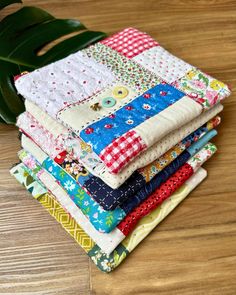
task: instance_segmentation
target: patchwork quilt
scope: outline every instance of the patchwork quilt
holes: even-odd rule
[[[166,135],[182,126],[213,106],[230,94],[229,88],[224,84],[169,53],[148,35],[132,28],[128,28],[119,33],[54,63],[17,78],[15,84],[18,92],[28,100],[32,101],[52,117],[71,130],[92,148],[93,152],[99,157],[110,173],[117,174],[129,163],[142,152],[146,150],[162,139]]]
[[[222,102],[230,93],[229,86],[170,53],[149,35],[134,28],[127,28],[97,43],[55,62],[29,73],[25,72],[15,77],[15,85],[18,92],[24,99],[26,111],[17,118],[17,125],[19,129],[22,149],[18,153],[20,163],[14,166],[10,172],[69,234],[85,251],[101,271],[109,272],[116,268],[154,228],[186,198],[189,193],[206,177],[207,173],[201,166],[213,156],[217,149],[211,141],[217,134],[216,129],[222,121],[218,114],[223,110]]]

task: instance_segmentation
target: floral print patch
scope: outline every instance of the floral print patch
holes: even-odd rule
[[[186,147],[181,143],[179,143],[166,153],[158,159],[154,161],[150,164],[144,167],[139,169],[138,172],[145,177],[146,182],[148,182],[165,167],[171,162],[175,159],[184,151]]]
[[[217,80],[197,69],[193,69],[180,79],[171,84],[176,87],[185,93],[194,100],[202,105],[205,110],[210,108],[219,102],[224,98],[230,94],[230,91],[227,85]]]
[[[58,164],[69,174],[78,182],[82,185],[83,185],[86,180],[91,176],[89,172],[87,170],[82,164],[81,162],[76,159],[73,155],[74,154],[70,154],[65,151],[63,151],[63,152],[57,155],[54,159],[54,161]]]
[[[105,272],[110,272],[120,264],[126,257],[129,253],[129,252],[122,243],[117,246],[117,248],[109,255],[108,255],[102,251],[101,250],[98,246],[96,246],[91,250],[88,253],[89,256],[95,264],[99,269]]]
[[[206,161],[217,151],[217,147],[212,143],[208,143],[202,148],[200,152],[195,155],[187,162],[190,164],[194,171],[197,171],[202,164]]]
[[[140,92],[144,92],[153,87],[161,82],[160,78],[159,78],[154,74],[145,69],[136,63],[108,47],[100,43],[98,43],[82,51],[92,58],[93,58],[98,62],[102,64],[107,66],[113,73],[116,77],[117,80],[121,81],[126,84]]]

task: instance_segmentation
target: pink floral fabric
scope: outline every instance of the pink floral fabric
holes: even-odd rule
[[[176,87],[185,93],[194,100],[202,105],[205,110],[210,108],[219,102],[231,93],[228,86],[219,80],[215,79],[199,70],[195,68],[190,71],[186,73],[183,77],[176,81],[171,84]]]
[[[25,112],[19,116],[17,121],[17,125],[21,131],[22,131],[29,137],[39,146],[44,150],[47,150],[51,157],[53,158],[55,157],[65,149],[62,143],[64,139],[60,138],[55,139],[51,133],[45,129],[42,125],[38,124],[38,123],[34,117],[27,112]]]

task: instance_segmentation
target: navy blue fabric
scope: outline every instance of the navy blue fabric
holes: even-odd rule
[[[160,172],[148,183],[132,197],[127,200],[120,205],[120,208],[124,210],[127,214],[130,212],[149,196],[152,193],[164,182],[182,166],[189,159],[191,155],[187,152],[189,151],[185,151],[182,153],[172,162]]]
[[[134,172],[131,176],[126,182],[117,189],[113,189],[106,184],[99,178],[94,176],[89,179],[85,182],[84,186],[90,193],[94,200],[98,202],[105,210],[113,210],[123,201],[135,194],[135,192],[144,186],[146,182],[143,176],[137,172]]]

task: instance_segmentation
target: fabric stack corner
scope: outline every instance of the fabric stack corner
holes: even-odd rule
[[[20,163],[11,169],[11,173],[32,195],[62,226],[86,252],[99,269],[105,272],[109,272],[116,268],[153,229],[158,230],[157,225],[204,180],[207,174],[202,166],[216,151],[216,146],[210,141],[217,133],[216,128],[221,122],[219,115],[223,108],[221,101],[230,94],[228,86],[168,52],[157,42],[148,35],[133,28],[128,28],[83,50],[77,52],[61,60],[29,73],[24,73],[14,78],[18,93],[24,97],[26,111],[18,117],[17,124],[22,135],[21,140],[22,149],[18,154]]]

